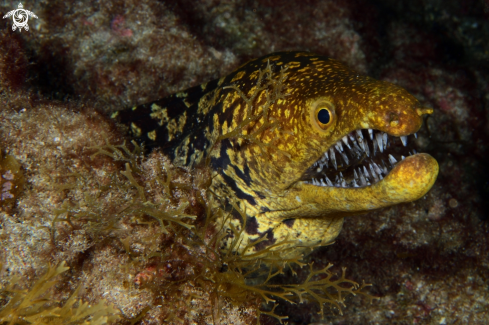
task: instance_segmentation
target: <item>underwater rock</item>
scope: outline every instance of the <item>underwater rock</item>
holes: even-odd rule
[[[40,18],[30,21],[30,32],[12,33],[10,20],[3,20],[0,42],[0,139],[3,150],[19,162],[24,173],[25,185],[11,211],[1,211],[1,258],[4,264],[0,279],[5,287],[7,276],[21,275],[27,289],[46,272],[48,262],[56,266],[65,259],[70,268],[60,280],[63,284],[52,289],[53,296],[59,300],[67,299],[81,283],[80,298],[94,305],[103,298],[119,307],[125,320],[145,315],[147,305],[155,306],[142,323],[157,323],[160,317],[172,317],[161,311],[161,301],[154,301],[151,288],[136,288],[132,280],[149,265],[141,263],[165,241],[165,236],[150,240],[158,230],[156,226],[147,226],[148,219],[112,224],[102,217],[114,215],[141,194],[120,171],[126,172],[125,161],[99,155],[89,158],[97,150],[86,148],[123,143],[124,130],[117,130],[107,119],[109,113],[159,98],[226,74],[248,59],[281,50],[307,50],[331,56],[362,72],[399,84],[435,111],[418,134],[417,145],[434,156],[441,165],[438,181],[424,199],[348,220],[334,244],[313,253],[309,258],[319,268],[334,264],[332,271],[341,275],[341,267],[347,267],[349,278],[374,283],[369,292],[380,297],[380,301],[369,304],[365,299],[349,298],[341,316],[336,309],[326,310],[326,321],[333,324],[384,323],[448,324],[455,323],[487,324],[488,254],[487,227],[489,184],[489,96],[486,41],[487,7],[483,1],[460,2],[452,1],[397,2],[337,1],[307,1],[308,5],[296,4],[279,5],[275,2],[202,1],[189,7],[188,2],[116,1],[88,5],[83,1],[68,2],[56,1],[22,3]],[[276,313],[289,315],[289,325],[319,321],[317,304],[284,305]],[[165,158],[155,153],[144,162],[154,166],[135,176],[140,185]],[[224,308],[236,319],[251,323],[255,301],[242,315],[235,305]],[[297,278],[289,274],[287,278],[299,281],[307,277],[307,270],[299,268]],[[153,193],[164,193],[164,186],[151,184]],[[184,288],[181,297],[196,297],[190,288]],[[201,301],[196,305],[207,313],[211,307]],[[13,9],[9,2],[0,8],[5,13]],[[90,205],[98,209],[94,215],[88,213]],[[97,196],[103,204],[94,206]]]

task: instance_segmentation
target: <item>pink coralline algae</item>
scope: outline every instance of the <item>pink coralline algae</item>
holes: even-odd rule
[[[123,16],[119,15],[118,15],[112,20],[111,24],[111,28],[113,32],[120,36],[125,37],[129,37],[133,35],[133,33],[131,29],[124,28],[125,26],[125,20]]]

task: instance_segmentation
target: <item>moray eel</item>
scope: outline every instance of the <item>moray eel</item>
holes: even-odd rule
[[[239,210],[245,211],[245,217],[235,211],[226,226],[230,235],[223,239],[222,249],[230,248],[234,236],[240,234],[242,241],[232,249],[245,254],[251,254],[257,251],[280,252],[284,257],[296,255],[308,248],[328,244],[336,238],[342,227],[344,217],[419,199],[427,193],[434,183],[438,173],[438,163],[430,155],[419,153],[409,147],[422,123],[422,115],[433,113],[401,87],[358,74],[336,60],[308,52],[283,52],[271,54],[248,62],[227,76],[187,90],[157,101],[114,113],[112,117],[129,126],[133,135],[151,147],[158,147],[171,158],[175,165],[191,167],[207,163],[213,170],[212,192],[222,198],[237,198]]]

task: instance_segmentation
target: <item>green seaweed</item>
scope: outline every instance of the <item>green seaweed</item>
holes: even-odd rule
[[[0,295],[5,304],[0,304],[0,324],[18,325],[27,324],[68,324],[98,325],[107,324],[118,319],[119,312],[110,305],[106,304],[104,300],[99,301],[96,305],[92,306],[77,299],[79,288],[74,291],[73,293],[62,305],[50,297],[50,289],[54,287],[58,281],[56,277],[69,269],[64,261],[55,267],[49,266],[47,272],[29,289],[19,289],[17,288],[22,281],[19,277],[13,276],[8,279],[9,284],[5,287],[0,289]]]

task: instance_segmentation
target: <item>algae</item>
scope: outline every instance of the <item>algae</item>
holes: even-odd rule
[[[21,279],[15,276],[9,278],[7,287],[0,288],[0,295],[1,299],[0,308],[0,324],[18,325],[25,324],[50,324],[55,325],[60,324],[70,324],[97,325],[108,324],[118,319],[119,311],[114,308],[103,300],[92,306],[87,303],[77,299],[80,288],[77,288],[67,300],[62,305],[50,296],[51,290],[59,281],[59,275],[69,270],[64,261],[56,266],[49,266],[47,271],[30,289],[20,289]]]

